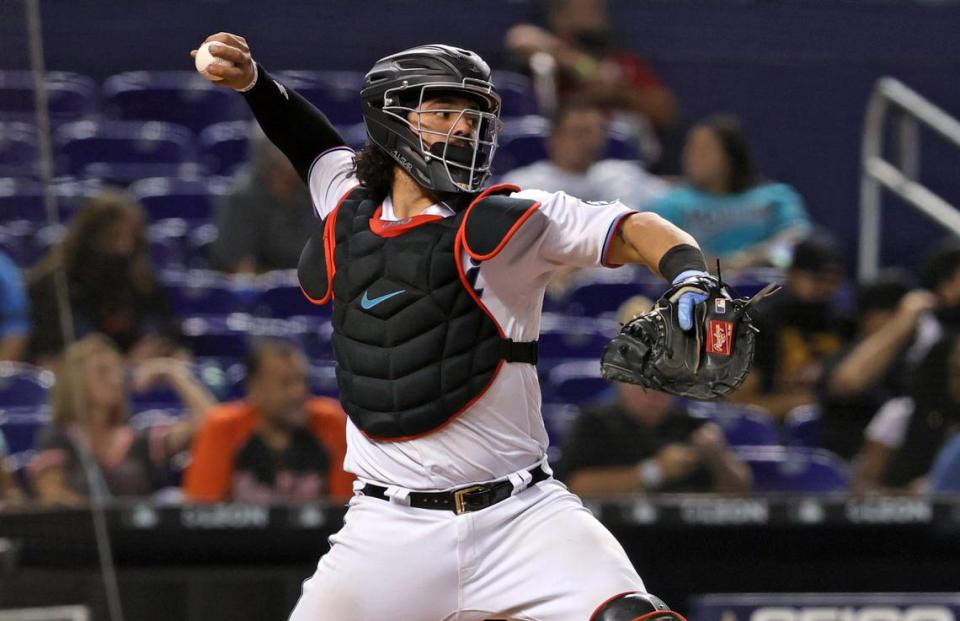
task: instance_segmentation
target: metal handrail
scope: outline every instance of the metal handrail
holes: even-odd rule
[[[886,77],[878,80],[868,102],[861,153],[860,239],[858,273],[861,280],[875,276],[878,267],[881,231],[881,189],[886,188],[945,228],[960,235],[960,210],[917,181],[919,170],[919,121],[960,148],[960,122],[895,78]],[[899,167],[883,158],[884,136],[884,125],[892,105],[901,113],[898,126],[898,153]]]

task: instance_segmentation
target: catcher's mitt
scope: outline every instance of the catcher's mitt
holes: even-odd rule
[[[733,392],[745,379],[753,360],[757,329],[747,311],[751,305],[778,290],[780,285],[769,284],[752,298],[738,298],[733,290],[713,276],[703,275],[684,280],[670,288],[657,302],[651,311],[635,317],[623,326],[619,334],[605,347],[601,360],[602,376],[608,380],[637,384],[679,396],[702,400],[718,399]],[[678,317],[678,301],[683,294],[692,292],[707,295],[707,299],[694,308],[692,330],[681,330]]]

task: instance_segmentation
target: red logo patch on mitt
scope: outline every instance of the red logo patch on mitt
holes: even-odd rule
[[[706,341],[706,352],[726,356],[730,356],[734,329],[734,325],[732,321],[710,320],[709,325],[708,337]]]

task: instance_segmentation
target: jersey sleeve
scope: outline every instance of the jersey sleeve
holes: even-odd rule
[[[537,255],[542,261],[558,266],[586,267],[611,266],[604,261],[610,242],[624,218],[636,212],[619,202],[586,202],[562,192],[551,193],[537,190],[528,190],[515,193],[514,197],[535,200],[540,203],[539,212],[543,221],[537,246]]]
[[[358,184],[353,171],[353,150],[347,147],[336,147],[325,152],[316,158],[308,173],[308,183],[314,211],[319,218],[323,219],[334,209],[343,195]]]

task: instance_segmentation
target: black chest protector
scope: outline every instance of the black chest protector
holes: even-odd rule
[[[473,287],[479,264],[499,253],[513,235],[540,206],[534,201],[510,198],[502,193],[518,189],[512,186],[496,186],[477,196],[468,207],[452,217],[422,216],[398,222],[379,221],[379,203],[361,186],[348,193],[324,224],[323,235],[310,240],[303,252],[298,270],[303,291],[315,304],[333,300],[333,343],[341,401],[346,413],[364,434],[378,440],[402,440],[424,435],[445,425],[476,401],[491,385],[504,362],[536,364],[536,342],[520,343],[507,339]],[[472,260],[465,271],[461,260],[465,252]]]

